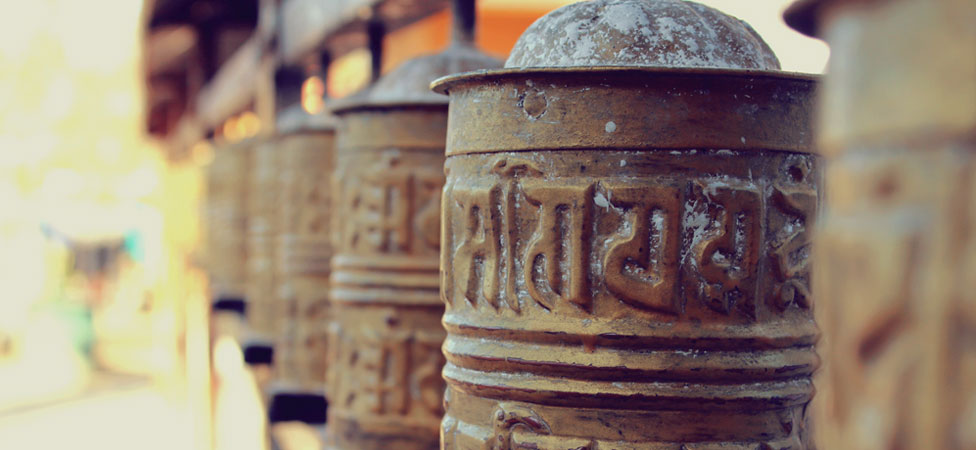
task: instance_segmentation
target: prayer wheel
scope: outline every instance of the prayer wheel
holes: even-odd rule
[[[210,323],[212,340],[222,336],[241,337],[246,315],[246,302],[244,297],[246,284],[246,242],[245,238],[246,220],[246,181],[248,165],[247,140],[221,146],[215,149],[213,158],[206,170],[206,198],[202,216],[204,227],[205,258],[212,298]]]
[[[379,80],[366,91],[336,105],[334,111],[339,118],[335,186],[334,237],[335,255],[332,261],[331,292],[333,315],[328,366],[330,400],[326,445],[330,449],[437,449],[444,383],[440,375],[444,360],[440,350],[445,334],[440,322],[444,307],[438,296],[439,226],[447,110],[447,99],[429,91],[429,83],[435,78],[452,73],[501,65],[462,41],[441,53],[411,60]]]
[[[441,245],[442,297],[445,302],[446,412],[441,429],[443,449],[812,449],[805,410],[814,393],[810,375],[818,366],[808,255],[822,178],[818,156],[812,153],[810,119],[815,79],[781,72],[773,52],[747,24],[702,5],[674,0],[596,0],[560,8],[532,24],[518,41],[504,69],[449,76],[434,82],[435,91],[450,94]]]
[[[245,292],[246,267],[244,262],[246,258],[245,230],[246,226],[246,181],[248,165],[247,140],[220,147],[214,152],[214,157],[207,169],[207,191],[204,212],[206,243],[206,258],[211,290],[214,297],[215,306],[223,300],[225,304],[234,299],[241,300]]]
[[[273,345],[276,332],[277,316],[274,259],[275,250],[274,246],[277,208],[278,166],[278,154],[274,136],[266,136],[256,140],[250,148],[250,159],[248,180],[246,246],[247,250],[246,267],[246,295],[248,302],[248,334],[244,346],[245,358],[249,364],[261,364],[270,365],[273,360]]]
[[[799,1],[786,12],[787,22],[800,31],[823,38],[831,47],[830,65],[822,87],[816,144],[826,159],[824,213],[814,249],[815,285],[822,300],[816,311],[825,336],[821,350],[825,363],[818,382],[819,394],[813,408],[819,446],[829,449],[976,449],[976,2],[941,0],[859,1]]]
[[[280,113],[277,121],[278,183],[277,244],[276,248],[277,318],[275,341],[275,381],[271,410],[280,412],[279,416],[299,420],[306,416],[311,423],[325,422],[325,366],[328,324],[330,313],[328,295],[329,264],[332,254],[329,230],[331,209],[331,178],[334,162],[334,126],[330,117],[323,114],[309,115],[297,104]]]

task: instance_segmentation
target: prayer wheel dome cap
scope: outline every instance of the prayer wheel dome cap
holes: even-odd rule
[[[308,114],[301,105],[295,104],[287,108],[279,113],[276,118],[276,127],[279,134],[300,132],[303,131],[330,131],[335,129],[338,120],[328,111],[324,111],[317,114]]]
[[[440,53],[418,57],[407,61],[396,69],[380,78],[369,88],[341,101],[337,101],[332,111],[337,114],[364,108],[389,107],[411,105],[447,105],[449,99],[430,90],[430,83],[434,80],[448,75],[476,70],[502,67],[501,61],[480,51],[469,45],[459,43],[450,46]]]
[[[780,70],[778,59],[762,38],[745,22],[698,3],[680,0],[594,0],[568,5],[551,12],[534,23],[522,34],[504,65],[508,68],[606,66]]]

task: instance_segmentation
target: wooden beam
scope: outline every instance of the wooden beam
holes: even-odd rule
[[[368,22],[382,23],[388,33],[424,18],[447,7],[449,0],[351,0],[344,2],[324,2],[320,0],[284,0],[281,9],[281,24],[279,38],[278,59],[281,64],[298,64],[304,56],[323,48],[331,49],[334,59],[353,49],[344,43],[351,41],[364,42]],[[359,35],[355,40],[351,35]]]
[[[195,107],[197,119],[204,128],[209,129],[217,127],[228,117],[248,107],[253,100],[259,70],[261,62],[263,43],[254,35],[245,42],[237,51],[218,71],[211,81],[204,86],[196,100]]]

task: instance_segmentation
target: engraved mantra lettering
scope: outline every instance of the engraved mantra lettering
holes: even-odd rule
[[[548,311],[568,304],[582,311],[591,311],[595,291],[602,288],[623,302],[642,309],[677,315],[684,314],[687,301],[697,301],[718,313],[729,314],[736,310],[753,319],[757,317],[764,202],[759,188],[751,183],[706,185],[702,180],[692,180],[683,185],[636,183],[626,180],[555,180],[532,176],[512,176],[513,169],[491,184],[454,183],[445,190],[444,242],[449,251],[444,262],[443,298],[449,303],[462,298],[476,307],[482,301],[495,309],[506,307],[518,313],[523,307],[519,298],[527,298]],[[805,233],[798,231],[768,251],[776,262],[782,252],[792,252],[793,260],[772,269],[805,271],[805,253],[797,257],[795,251],[808,244]],[[789,204],[781,205],[775,197],[768,204],[805,221],[815,206],[815,195],[810,187],[795,187]],[[598,216],[615,216],[616,230],[596,232]],[[519,234],[531,230],[528,238]],[[597,245],[606,250],[593,252]]]
[[[415,404],[432,417],[439,417],[443,413],[441,398],[444,388],[444,382],[440,374],[444,361],[438,342],[429,342],[407,337],[393,338],[352,340],[334,337],[329,366],[335,370],[347,371],[350,375],[340,376],[336,373],[330,373],[331,396],[345,409],[371,415],[407,415]]]
[[[339,209],[348,215],[335,221],[344,231],[344,238],[337,241],[342,243],[344,251],[362,253],[397,253],[436,252],[439,247],[440,190],[444,183],[444,174],[434,170],[401,166],[395,158],[385,158],[375,167],[363,171],[363,177],[346,176],[338,180],[344,205]]]

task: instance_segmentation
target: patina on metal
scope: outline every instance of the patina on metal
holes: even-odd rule
[[[818,365],[808,254],[822,184],[819,157],[812,153],[810,125],[815,79],[780,72],[774,55],[746,24],[704,6],[680,1],[598,0],[565,7],[537,21],[521,38],[508,61],[509,68],[446,77],[434,82],[434,90],[450,95],[441,246],[441,295],[446,305],[446,414],[442,423],[442,449],[599,449],[812,448],[805,409],[814,392],[810,377]]]
[[[212,160],[206,169],[206,194],[202,217],[204,250],[210,293],[212,297],[210,324],[212,338],[223,336],[242,337],[246,312],[246,302],[244,296],[246,288],[246,243],[245,236],[246,224],[247,150],[248,140],[216,146]]]
[[[331,176],[334,166],[334,120],[326,114],[309,115],[296,103],[279,114],[277,122],[277,149],[279,153],[276,261],[274,266],[276,271],[278,321],[276,325],[274,398],[271,409],[278,411],[280,416],[299,420],[305,416],[310,423],[324,423],[325,364],[330,306],[328,296],[329,265],[332,254],[329,229],[331,218]]]
[[[248,154],[245,147],[249,145],[249,140],[215,147],[213,159],[206,169],[207,190],[203,217],[204,227],[205,256],[211,294],[216,302],[224,298],[242,299],[245,293],[246,270],[245,266],[246,252],[245,236],[246,222],[246,205]]]
[[[333,329],[330,336],[329,381],[330,402],[326,447],[333,449],[437,449],[444,387],[441,371],[444,361],[440,350],[445,334],[440,322],[444,307],[438,296],[440,197],[443,182],[444,146],[447,123],[447,99],[429,91],[430,81],[446,74],[502,65],[473,48],[469,42],[460,41],[438,54],[414,59],[378,80],[369,90],[335,106],[334,111],[341,120],[337,136],[337,157],[334,193],[337,205],[334,212],[335,254],[332,264]]]
[[[817,144],[828,160],[825,180],[829,185],[815,250],[815,285],[822,300],[816,311],[825,335],[821,349],[826,365],[818,380],[818,397],[813,406],[818,445],[831,449],[976,449],[976,115],[976,3],[969,1],[889,0],[891,1],[799,1],[786,12],[787,22],[799,30],[822,37],[831,47],[831,56],[821,95]]]
[[[273,363],[273,351],[278,313],[275,291],[274,248],[276,219],[278,155],[274,135],[255,137],[252,145],[248,147],[249,159],[247,199],[246,257],[246,295],[248,302],[248,330],[244,345],[245,358],[252,364],[269,365]]]

